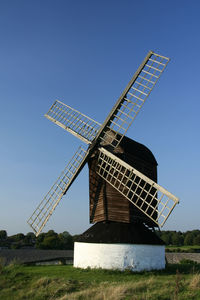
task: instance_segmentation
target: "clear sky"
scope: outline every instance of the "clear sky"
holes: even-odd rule
[[[131,138],[146,145],[154,154],[158,162],[158,183],[166,188],[180,198],[180,203],[169,218],[163,229],[187,231],[200,228],[199,220],[200,212],[199,198],[200,140],[200,103],[199,99],[200,73],[200,62],[199,58],[200,48],[200,1],[170,0],[166,1],[156,0],[124,1],[64,0],[17,0],[0,0],[0,7],[0,173],[0,229],[7,230],[9,235],[21,232],[26,233],[31,231],[26,222],[28,218],[59,175],[81,142],[76,138],[43,117],[56,98],[60,100],[102,123],[117,99],[150,49],[172,59],[161,78],[127,134]],[[62,200],[44,230],[52,229],[59,233],[68,230],[71,234],[81,233],[89,227],[88,169],[87,165]]]

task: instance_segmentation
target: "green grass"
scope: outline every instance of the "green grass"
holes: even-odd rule
[[[166,269],[162,271],[135,273],[128,271],[122,272],[118,271],[81,269],[77,269],[70,266],[32,266],[12,265],[4,267],[0,270],[0,300],[15,299],[13,300],[26,299],[36,300],[45,299],[58,299],[63,300],[70,299],[114,300],[118,300],[122,299],[129,300],[166,300],[170,299],[177,300],[181,299],[186,300],[191,299],[200,300],[200,264],[192,264],[191,263],[178,265],[168,265]]]
[[[200,246],[198,245],[194,246],[190,245],[192,246],[166,246],[166,249],[169,249],[171,251],[175,251],[180,250],[180,252],[192,252],[196,250],[200,250]]]

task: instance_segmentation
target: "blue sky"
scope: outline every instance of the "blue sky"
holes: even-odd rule
[[[1,108],[0,127],[0,229],[6,229],[9,235],[21,232],[26,233],[31,231],[26,221],[58,176],[81,142],[71,135],[49,121],[43,116],[54,101],[58,99],[102,123],[117,99],[150,49],[172,58],[161,78],[127,134],[131,138],[146,145],[154,154],[158,162],[158,183],[166,188],[180,198],[180,203],[171,215],[163,229],[178,230],[182,231],[199,228],[199,176],[200,162],[199,155],[200,143],[199,138],[200,120],[199,116],[200,106],[199,102],[200,68],[199,54],[200,50],[200,1],[149,1],[145,0],[135,1],[106,1],[34,0],[0,0],[0,104]],[[89,226],[88,170],[87,165],[59,205],[44,230],[54,229],[57,233],[66,230],[73,234],[84,232]]]

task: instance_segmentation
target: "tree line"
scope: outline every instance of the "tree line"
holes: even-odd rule
[[[200,230],[194,230],[190,231],[183,232],[179,231],[158,231],[157,233],[161,239],[165,242],[166,245],[179,246],[195,246],[200,245]]]
[[[25,235],[23,233],[19,233],[11,236],[8,236],[6,231],[4,230],[0,230],[0,247],[11,249],[33,248],[42,249],[50,249],[69,250],[73,249],[74,244],[74,240],[76,236],[72,236],[69,232],[65,231],[62,233],[57,233],[52,230],[50,230],[46,233],[41,233],[37,238],[33,232],[30,232]]]
[[[19,233],[14,235],[8,236],[6,230],[0,230],[0,248],[17,249],[26,248],[49,249],[53,249],[68,250],[73,249],[74,245],[74,241],[76,241],[78,235],[72,236],[67,230],[62,233],[57,233],[50,229],[47,233],[41,233],[37,238],[33,232],[30,232],[25,235],[23,233]],[[190,231],[183,232],[179,231],[156,231],[156,234],[164,241],[166,245],[179,246],[184,246],[182,245],[191,246],[195,246],[200,245],[200,230],[194,230]]]

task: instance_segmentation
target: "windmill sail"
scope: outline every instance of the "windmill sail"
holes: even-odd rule
[[[84,142],[88,144],[90,144],[96,136],[101,124],[97,122],[76,110],[65,104],[57,100],[56,100],[54,104],[53,104],[45,116],[47,118],[58,125],[74,135],[80,139]]]
[[[96,139],[101,138],[102,144],[107,143],[108,140],[111,140],[111,144],[113,148],[117,147],[125,134],[137,115],[144,104],[147,98],[150,94],[153,88],[160,77],[169,61],[169,58],[160,55],[150,51],[140,66],[123,92],[102,126],[102,127],[97,135]],[[109,132],[115,132],[115,137],[109,138]]]
[[[160,55],[150,51],[134,75],[121,95],[108,116],[102,125],[94,120],[65,104],[57,100],[55,102],[51,107],[45,116],[50,120],[71,133],[79,138],[86,143],[91,145],[94,140],[93,146],[100,141],[102,145],[108,143],[115,149],[119,144],[147,99],[156,83],[160,77],[169,61],[169,58]]]
[[[41,202],[31,216],[27,222],[32,228],[36,234],[37,237],[50,217],[63,196],[67,191],[72,183],[78,175],[81,170],[84,166],[87,160],[88,152],[80,146],[78,150],[74,155],[70,162],[67,165],[59,177]]]
[[[97,173],[117,190],[131,202],[146,215],[157,225],[162,227],[175,206],[179,202],[177,197],[176,197],[165,189],[152,180],[123,161],[105,149],[100,147],[99,153],[97,169]]]

